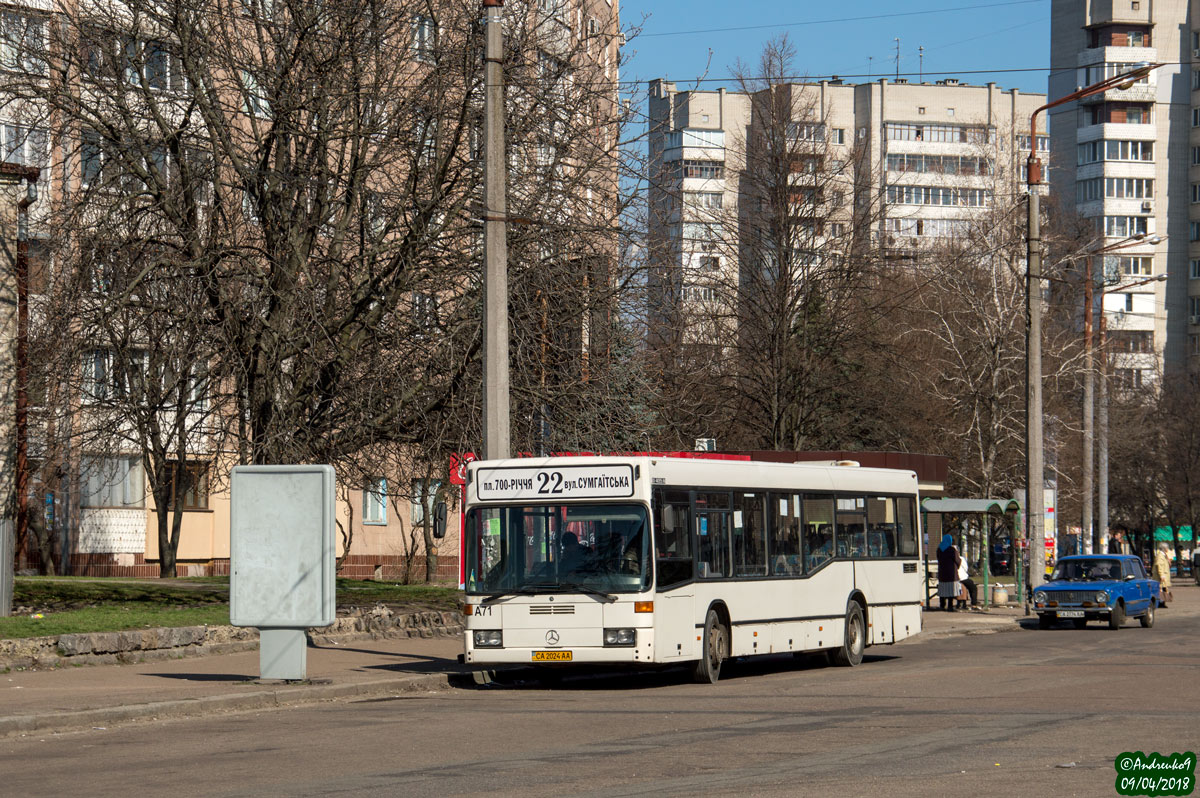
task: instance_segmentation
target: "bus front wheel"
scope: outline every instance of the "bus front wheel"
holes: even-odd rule
[[[861,607],[856,601],[852,601],[847,610],[845,624],[844,642],[842,647],[834,651],[833,660],[837,665],[852,667],[861,663],[865,647],[865,626]]]
[[[718,681],[723,661],[728,656],[728,633],[718,614],[715,609],[709,609],[705,621],[702,645],[701,657],[694,666],[693,671],[696,682],[711,684]]]

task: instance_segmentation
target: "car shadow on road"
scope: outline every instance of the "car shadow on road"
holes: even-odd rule
[[[256,681],[259,677],[255,675],[239,674],[207,673],[148,673],[144,675],[168,679],[199,682],[230,682],[235,683]]]

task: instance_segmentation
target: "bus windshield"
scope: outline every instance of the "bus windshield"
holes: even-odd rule
[[[648,589],[650,582],[649,533],[646,507],[635,504],[566,504],[475,508],[469,512],[466,525],[467,593],[593,592],[616,593],[636,592]]]

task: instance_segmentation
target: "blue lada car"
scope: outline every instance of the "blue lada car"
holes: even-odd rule
[[[1153,627],[1156,606],[1160,603],[1160,584],[1149,578],[1139,557],[1132,555],[1077,555],[1059,558],[1049,581],[1035,590],[1033,598],[1041,629],[1047,629],[1060,620],[1070,620],[1078,628],[1083,628],[1088,621],[1106,621],[1111,629],[1120,628],[1128,617],[1137,617],[1144,628]]]

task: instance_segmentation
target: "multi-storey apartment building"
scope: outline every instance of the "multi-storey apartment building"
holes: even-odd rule
[[[1163,64],[1128,89],[1116,88],[1051,110],[1049,119],[1052,145],[1050,182],[1062,205],[1095,222],[1097,249],[1143,233],[1147,241],[1106,256],[1105,276],[1110,284],[1101,301],[1113,353],[1112,371],[1120,386],[1136,389],[1159,374],[1183,367],[1200,353],[1200,145],[1200,72],[1186,65],[1200,55],[1200,25],[1186,0],[1057,0],[1052,4],[1050,98],[1060,97],[1145,62]],[[1146,279],[1166,273],[1166,282]]]
[[[13,79],[0,85],[0,138],[5,159],[47,167],[38,213],[63,208],[86,191],[111,217],[130,194],[149,196],[156,178],[168,187],[144,206],[147,235],[160,235],[161,210],[182,183],[182,164],[216,166],[201,187],[201,216],[233,218],[225,241],[261,245],[268,220],[255,204],[253,171],[240,174],[214,153],[154,140],[123,119],[113,122],[118,135],[101,135],[105,107],[128,110],[157,102],[171,111],[196,88],[212,88],[210,112],[232,117],[224,128],[236,156],[254,152],[254,140],[289,111],[281,101],[335,97],[306,77],[266,98],[271,59],[256,52],[254,32],[285,27],[272,2],[237,2],[226,36],[247,38],[191,64],[194,71],[219,55],[233,60],[207,74],[188,77],[179,34],[157,20],[133,31],[119,7],[90,24],[72,5],[19,4],[0,15],[0,70]],[[459,263],[476,264],[483,119],[463,90],[483,69],[463,55],[465,36],[479,36],[473,12],[453,3],[395,1],[371,6],[371,18],[356,19],[343,9],[297,7],[297,13],[330,14],[325,21],[358,56],[382,53],[377,95],[358,96],[349,112],[335,101],[307,117],[287,144],[296,160],[269,179],[298,200],[287,211],[305,215],[363,171],[372,174],[343,197],[355,235],[386,255],[397,240],[416,241]],[[616,185],[614,113],[619,57],[619,8],[615,0],[523,0],[504,7],[510,53],[521,47],[522,82],[509,85],[509,99],[524,115],[510,121],[512,188],[509,211],[550,203],[558,216],[537,215],[564,226],[611,199],[598,195]],[[60,422],[52,432],[69,443],[53,452],[43,436],[38,456],[62,458],[38,470],[53,479],[36,485],[37,522],[50,528],[68,573],[151,576],[159,573],[159,517],[146,458],[120,415],[149,381],[166,382],[154,363],[152,330],[130,330],[126,350],[116,351],[110,340],[84,340],[82,366],[69,379],[72,394],[58,417],[92,429],[85,441]],[[412,456],[398,443],[384,455],[366,438],[362,461],[337,476],[344,576],[403,578],[410,562],[420,577],[424,545],[415,529],[428,518],[432,489],[447,482],[447,462],[419,469],[397,462]],[[206,436],[241,424],[230,400],[243,386],[219,386],[223,400],[205,398],[205,350],[184,369],[186,414],[203,418],[170,462],[181,467],[169,490],[171,511],[179,513],[179,574],[224,573],[229,559],[229,498],[222,476],[246,454]],[[401,267],[411,286],[362,298],[362,305],[394,304],[390,318],[378,324],[428,340],[439,301],[468,294],[473,287],[457,274],[430,289]],[[80,107],[47,115],[13,98],[14,86],[32,96],[56,46],[75,44],[61,60],[79,80]],[[576,351],[564,369],[586,370],[589,356],[603,341],[602,307],[581,316],[575,305],[572,331],[553,330]],[[79,286],[81,302],[100,305],[120,294],[107,270],[123,253],[96,247],[92,275]],[[457,575],[457,518],[439,557],[442,578]],[[328,213],[313,219],[310,250],[320,250],[334,225]],[[435,196],[447,182],[438,170],[459,174],[455,196],[434,208]],[[445,364],[419,362],[410,352],[404,366],[416,374]],[[353,391],[373,376],[351,371],[342,388]],[[580,195],[575,205],[544,197],[576,188]],[[346,62],[333,72],[372,76],[369,69]],[[605,278],[592,256],[583,284]],[[462,70],[437,86],[438,64]],[[327,168],[323,160],[356,162],[348,172]],[[57,233],[38,216],[34,236]],[[39,552],[25,540],[26,566],[36,562]],[[399,379],[369,390],[400,392]],[[586,192],[572,174],[591,170]],[[365,273],[348,282],[363,287],[375,278]],[[352,123],[321,140],[341,118]],[[370,154],[377,142],[391,150],[383,157]],[[307,163],[301,156],[322,146],[328,148]],[[346,250],[329,260],[356,264]],[[380,352],[351,351],[364,362]],[[115,442],[102,440],[106,421],[114,435]],[[607,218],[597,213],[587,221],[599,225]],[[280,438],[305,432],[281,429]]]
[[[998,88],[995,84],[974,87],[950,79],[921,84],[885,81],[853,85],[837,80],[772,88],[786,93],[795,118],[787,134],[811,145],[795,157],[792,201],[800,213],[812,213],[814,249],[845,247],[847,236],[866,233],[898,253],[912,253],[954,235],[1005,197],[1012,199],[1030,146],[1029,117],[1045,96]],[[653,317],[669,329],[687,328],[687,321],[671,316],[681,311],[705,314],[721,299],[713,294],[712,283],[738,284],[739,259],[746,254],[742,233],[760,205],[746,188],[748,163],[754,168],[754,145],[764,130],[756,94],[723,90],[680,90],[666,80],[651,83],[649,152]],[[1048,149],[1048,137],[1039,135],[1039,151]],[[652,329],[652,341],[666,337]]]

